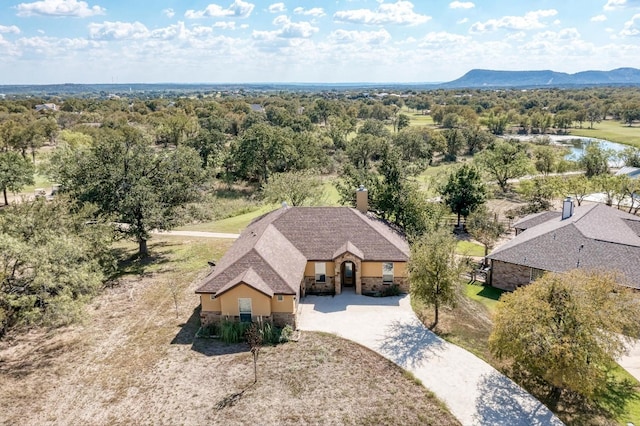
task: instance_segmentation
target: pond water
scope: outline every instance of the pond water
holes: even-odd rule
[[[570,153],[565,156],[565,159],[575,161],[579,160],[584,154],[587,146],[592,143],[598,143],[601,149],[611,151],[610,166],[619,167],[623,166],[615,154],[622,152],[622,151],[629,146],[605,140],[589,138],[573,137],[571,139],[559,141],[559,145],[565,145],[570,147]]]

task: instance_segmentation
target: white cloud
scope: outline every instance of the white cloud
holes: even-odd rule
[[[306,10],[302,7],[297,7],[292,11],[296,14],[304,15],[307,16],[322,17],[326,15],[323,9],[324,8],[313,8]]]
[[[629,21],[625,22],[623,29],[620,31],[620,35],[624,37],[631,37],[640,35],[640,14],[635,14]]]
[[[0,25],[0,33],[9,33],[18,34],[20,33],[20,29],[16,26],[15,25],[7,26]]]
[[[163,14],[169,18],[173,18],[175,15],[175,11],[171,8],[167,8],[162,11]]]
[[[217,28],[234,30],[236,27],[236,22],[234,21],[228,21],[224,22],[222,21],[218,21],[220,22],[215,22],[212,26],[212,27]]]
[[[377,31],[349,31],[340,29],[332,32],[329,36],[329,41],[338,44],[348,44],[352,43],[365,44],[382,44],[391,40],[391,36],[384,28]]]
[[[91,7],[85,1],[71,0],[42,0],[30,3],[21,3],[16,6],[18,16],[22,17],[41,16],[49,16],[60,17],[64,16],[79,17],[87,17],[104,14],[106,9],[96,5]]]
[[[465,2],[457,1],[458,0],[451,2],[449,5],[450,8],[455,9],[469,9],[475,7],[475,4],[471,2]]]
[[[263,40],[272,40],[278,38],[294,39],[299,38],[308,38],[319,31],[319,28],[315,27],[310,22],[292,22],[285,14],[277,17],[273,20],[273,24],[280,27],[279,29],[272,31],[254,31],[252,35],[254,39]]]
[[[593,22],[602,22],[607,20],[607,17],[603,14],[599,14],[601,15],[598,15],[591,17],[590,21]]]
[[[469,20],[468,18],[465,18],[461,19],[455,22],[458,24],[463,24],[468,22]]]
[[[547,25],[540,21],[543,18],[554,16],[558,13],[555,9],[548,9],[529,12],[522,16],[505,16],[499,19],[491,19],[483,23],[479,22],[473,24],[470,30],[473,33],[481,33],[500,29],[521,30],[528,30],[544,28]]]
[[[115,22],[104,21],[103,23],[92,23],[88,25],[90,37],[97,40],[109,40],[132,39],[138,39],[147,37],[151,34],[145,25],[137,21],[132,23],[119,21]]]
[[[424,23],[430,20],[430,16],[418,14],[413,11],[414,5],[408,1],[400,0],[395,3],[380,3],[376,10],[364,9],[338,11],[333,16],[334,20],[338,22],[354,23],[358,24],[375,25],[395,24],[404,25],[416,25]]]
[[[224,8],[216,4],[209,4],[205,9],[197,11],[195,10],[187,10],[185,13],[185,17],[191,19],[197,19],[207,17],[219,17],[247,18],[254,9],[255,5],[251,3],[245,2],[242,0],[234,0],[234,2],[226,8]]]
[[[419,46],[425,48],[425,47],[432,48],[443,48],[447,46],[456,45],[460,45],[462,46],[467,44],[471,41],[470,37],[458,34],[446,32],[431,32],[421,39]]]
[[[281,13],[286,11],[286,7],[284,3],[280,2],[278,3],[271,4],[268,8],[268,11],[271,13]]]
[[[608,0],[606,4],[603,6],[604,10],[613,10],[623,8],[626,6],[627,0]]]

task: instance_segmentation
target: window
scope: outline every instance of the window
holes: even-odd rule
[[[212,300],[216,299],[215,298],[215,294],[210,294],[211,301]]]
[[[325,283],[326,281],[326,263],[324,262],[316,262],[315,265],[315,281],[321,283]]]
[[[251,298],[238,298],[239,311],[240,317],[240,322],[251,322],[252,312],[252,302]]]
[[[536,280],[541,277],[544,273],[544,270],[534,268],[530,268],[530,282],[532,282]]]
[[[384,262],[382,265],[383,283],[386,284],[390,284],[393,282],[394,276],[394,269],[393,262]]]
[[[277,295],[277,300],[278,302],[282,302],[284,299],[283,295]]]

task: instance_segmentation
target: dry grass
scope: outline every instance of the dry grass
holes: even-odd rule
[[[351,342],[323,334],[303,334],[298,342],[263,349],[258,360],[259,382],[253,386],[252,358],[245,345],[226,345],[214,340],[193,339],[198,326],[197,298],[193,293],[209,259],[219,258],[233,241],[163,238],[153,238],[150,245],[154,258],[147,264],[127,263],[128,274],[121,277],[117,285],[109,288],[87,308],[86,321],[82,324],[54,330],[36,330],[20,334],[16,333],[0,342],[0,424],[40,425],[47,424],[248,424],[424,424],[445,425],[458,423],[430,393],[402,370],[376,354]],[[171,284],[180,287],[178,319],[170,289]],[[133,254],[134,246],[121,246],[125,254]]]

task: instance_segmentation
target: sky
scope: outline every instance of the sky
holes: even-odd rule
[[[640,0],[413,0],[285,0],[281,1],[239,0],[44,0],[35,1],[0,0],[0,84],[109,83],[258,83],[270,82],[317,83],[382,82],[439,82],[455,80],[473,68],[504,70],[550,70],[572,73],[585,70],[608,70],[620,67],[640,67]]]

